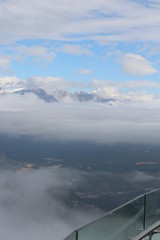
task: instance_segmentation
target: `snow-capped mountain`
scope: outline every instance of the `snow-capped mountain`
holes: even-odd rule
[[[0,95],[4,95],[8,93],[12,93],[12,91],[11,90],[7,90],[0,87]]]
[[[40,88],[28,88],[9,90],[1,88],[0,89],[0,95],[13,94],[17,94],[24,95],[30,93],[30,94],[34,94],[39,98],[46,102],[77,102],[82,103],[87,102],[91,102],[106,103],[111,104],[115,102],[116,100],[111,98],[103,97],[102,95],[102,97],[93,92],[83,92],[85,91],[73,92],[71,93],[66,91],[60,90],[55,90],[54,89],[53,94],[48,94],[44,89]]]
[[[84,102],[97,102],[108,103],[116,100],[109,98],[105,98],[97,95],[91,92],[87,93],[89,92],[85,92],[81,91],[79,92],[75,92],[71,94],[71,97],[75,100],[73,101]]]
[[[35,95],[39,98],[46,102],[57,102],[57,100],[54,96],[49,94],[44,90],[42,88],[38,88],[24,89],[20,89],[8,90],[1,88],[0,89],[0,95],[13,94],[17,94],[24,95],[28,93],[34,94]]]
[[[83,92],[85,91],[74,92],[70,93],[70,92],[59,90],[57,90],[53,92],[55,97],[61,102],[77,102],[81,103],[88,102],[93,102],[106,103],[111,104],[116,101],[115,100],[111,98],[103,97],[99,96],[93,92]]]
[[[45,90],[41,88],[32,88],[10,89],[5,89],[0,87],[0,95],[5,96],[3,95],[14,94],[24,95],[27,94],[33,94],[35,95],[42,100],[48,103],[53,102],[74,103],[101,103],[109,105],[129,104],[130,103],[137,104],[137,102],[146,103],[160,103],[160,98],[157,98],[151,95],[143,94],[136,94],[138,95],[132,94],[122,94],[118,93],[110,94],[104,90],[102,89],[98,89],[90,92],[80,91],[71,92],[60,90],[55,89],[53,90],[51,89],[49,94],[46,90]]]
[[[14,94],[19,94],[23,95],[27,93],[32,93],[36,95],[38,97],[46,102],[57,102],[57,100],[54,96],[49,94],[44,90],[41,88],[34,88],[30,89],[23,89],[15,91],[14,90]]]

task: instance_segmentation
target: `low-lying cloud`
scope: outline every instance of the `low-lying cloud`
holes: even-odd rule
[[[0,173],[0,238],[4,240],[12,239],[13,240],[41,240],[45,239],[52,240],[61,240],[72,231],[76,228],[85,224],[92,220],[93,220],[93,215],[89,212],[72,209],[68,207],[58,199],[58,192],[65,198],[68,191],[75,187],[71,180],[75,173],[69,170],[55,169],[36,169],[29,171],[15,171],[1,170]],[[52,192],[55,188],[57,194],[55,198]]]
[[[102,143],[118,143],[125,142],[138,143],[150,143],[159,144],[160,138],[159,132],[160,130],[160,124],[159,120],[160,114],[159,106],[154,105],[150,106],[123,105],[115,106],[111,106],[104,104],[82,104],[46,103],[31,94],[22,96],[16,95],[0,96],[0,133],[3,133],[15,135],[30,135],[37,138],[48,139],[56,139],[65,141],[72,140],[80,140],[97,142]]]
[[[150,174],[142,172],[137,172],[139,171],[132,173],[130,173],[128,177],[130,182],[134,183],[135,182],[141,183],[143,182],[156,181],[160,181],[160,180],[159,176],[154,176]]]

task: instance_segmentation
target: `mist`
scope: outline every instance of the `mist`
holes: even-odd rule
[[[33,169],[29,171],[24,169],[16,171],[6,170],[0,170],[0,238],[4,240],[12,239],[13,240],[40,240],[44,239],[53,240],[60,240],[67,236],[70,232],[83,225],[89,222],[96,217],[88,211],[78,210],[72,209],[66,205],[64,203],[58,196],[60,195],[65,198],[68,191],[75,186],[72,182],[72,188],[71,186],[72,178],[74,178],[74,174],[79,174],[75,171],[67,169],[51,169],[44,168],[40,169]],[[56,197],[51,193],[56,188]]]
[[[29,170],[23,168],[16,171],[3,169],[0,170],[0,238],[4,240],[29,240],[41,240],[45,239],[52,240],[61,240],[77,228],[82,226],[102,216],[106,212],[96,210],[96,212],[90,209],[86,210],[88,208],[72,208],[66,204],[65,200],[67,197],[69,191],[76,189],[78,185],[87,183],[88,180],[82,177],[81,173],[75,170],[67,169],[42,168]],[[159,177],[155,177],[141,172],[134,172],[126,174],[117,174],[109,172],[105,172],[100,172],[87,174],[87,177],[92,178],[99,178],[99,176],[103,176],[105,180],[113,184],[116,181],[117,186],[120,180],[120,184],[130,182],[136,182],[139,184],[142,182],[160,181]],[[75,175],[77,180],[75,182]],[[109,204],[107,201],[105,205]]]
[[[4,133],[14,135],[29,135],[41,139],[56,139],[64,141],[72,140],[91,141],[99,143],[121,143],[125,142],[158,144],[160,140],[160,134],[159,136],[160,126],[159,118],[160,116],[160,110],[158,106],[154,105],[150,106],[140,105],[127,105],[111,106],[103,104],[84,104],[46,103],[31,94],[27,94],[24,96],[16,96],[14,95],[0,96],[0,117],[1,115],[0,133]]]

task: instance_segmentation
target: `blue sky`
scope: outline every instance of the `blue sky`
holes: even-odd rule
[[[46,78],[50,78],[50,83],[49,88],[63,88],[69,90],[75,89],[80,90],[86,89],[91,90],[97,88],[115,87],[116,91],[129,92],[137,91],[150,92],[158,95],[160,86],[159,80],[160,62],[160,0],[141,1],[137,0],[115,0],[111,1],[101,0],[87,0],[79,2],[74,0],[41,0],[40,2],[35,0],[6,0],[4,1],[0,0],[0,85],[5,88],[22,87],[26,85],[31,87],[41,85],[47,88],[47,83]],[[36,82],[37,77],[41,77],[41,81]]]

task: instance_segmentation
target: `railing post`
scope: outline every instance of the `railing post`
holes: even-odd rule
[[[76,235],[76,240],[78,240],[78,231],[75,231]]]
[[[144,196],[144,212],[143,225],[143,226],[144,231],[146,227],[146,193]]]

